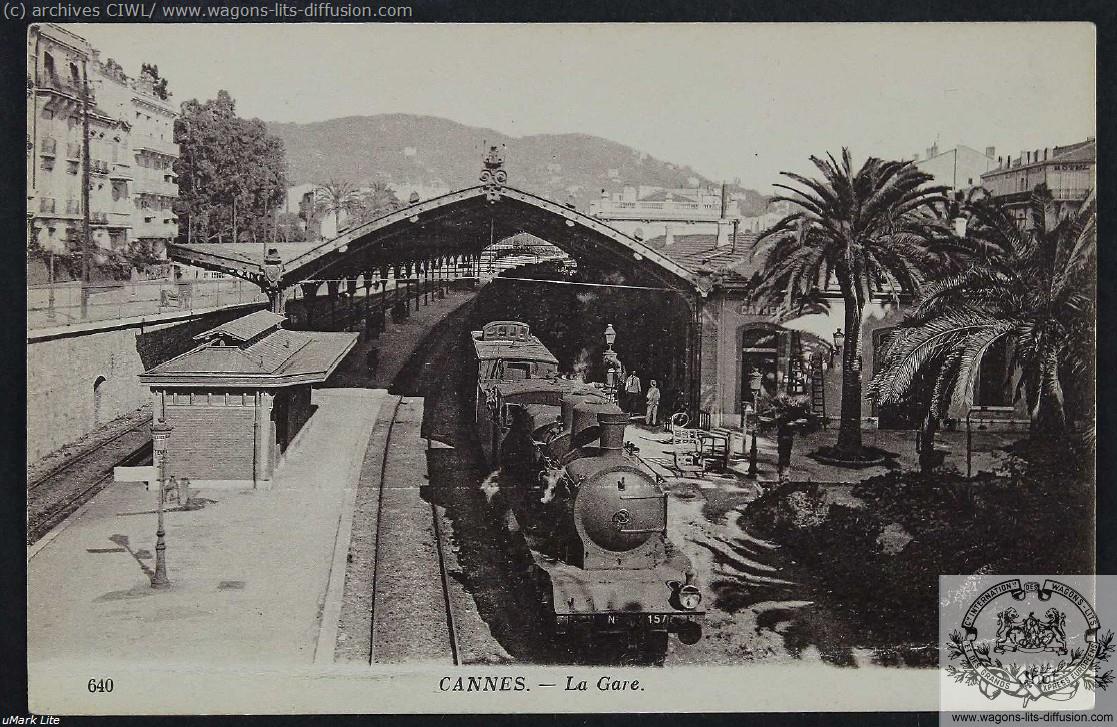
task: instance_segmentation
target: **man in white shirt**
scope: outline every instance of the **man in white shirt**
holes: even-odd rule
[[[655,380],[651,380],[647,394],[646,423],[650,426],[655,426],[657,423],[657,417],[658,407],[661,395]]]
[[[638,411],[640,395],[642,391],[642,386],[636,370],[632,370],[626,379],[624,385],[624,401],[622,408],[629,412]]]

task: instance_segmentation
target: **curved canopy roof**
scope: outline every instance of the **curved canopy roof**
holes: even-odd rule
[[[306,280],[352,278],[379,268],[423,260],[436,255],[474,255],[490,244],[524,231],[550,242],[577,259],[627,271],[634,270],[664,286],[705,296],[712,286],[710,281],[648,245],[572,208],[514,188],[488,185],[471,187],[404,207],[360,226],[354,227],[327,241],[318,243],[268,245],[282,257],[282,268],[275,287],[286,288]],[[177,244],[168,246],[169,255],[174,260],[247,278],[266,287],[263,244]]]

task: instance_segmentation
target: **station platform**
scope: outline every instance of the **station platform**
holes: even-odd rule
[[[348,358],[340,379],[312,392],[316,410],[284,456],[269,490],[194,490],[193,495],[206,501],[202,509],[188,511],[170,504],[165,515],[169,588],[156,590],[149,585],[154,559],[157,495],[140,483],[113,483],[47,537],[27,560],[29,669],[51,674],[53,665],[72,671],[73,665],[88,663],[92,673],[102,673],[108,664],[222,666],[313,665],[338,579],[344,579],[345,556],[337,557],[339,540],[374,427],[380,418],[391,416],[391,408],[381,408],[389,393],[377,383],[393,379],[410,354],[435,324],[472,297],[472,293],[452,293],[417,310],[402,324],[391,324],[377,342],[361,341],[362,351]],[[375,382],[363,373],[364,350],[375,343],[384,352]]]

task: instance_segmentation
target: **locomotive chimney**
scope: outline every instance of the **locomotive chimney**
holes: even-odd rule
[[[622,450],[624,445],[624,431],[628,421],[628,415],[618,409],[614,411],[598,412],[598,419],[601,428],[600,443],[603,450]]]

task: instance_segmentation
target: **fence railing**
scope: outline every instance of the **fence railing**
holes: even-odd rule
[[[79,281],[32,286],[27,287],[27,325],[30,330],[90,322],[200,310],[252,303],[267,303],[267,298],[257,285],[240,279],[176,281],[161,279],[89,284],[84,290]]]

